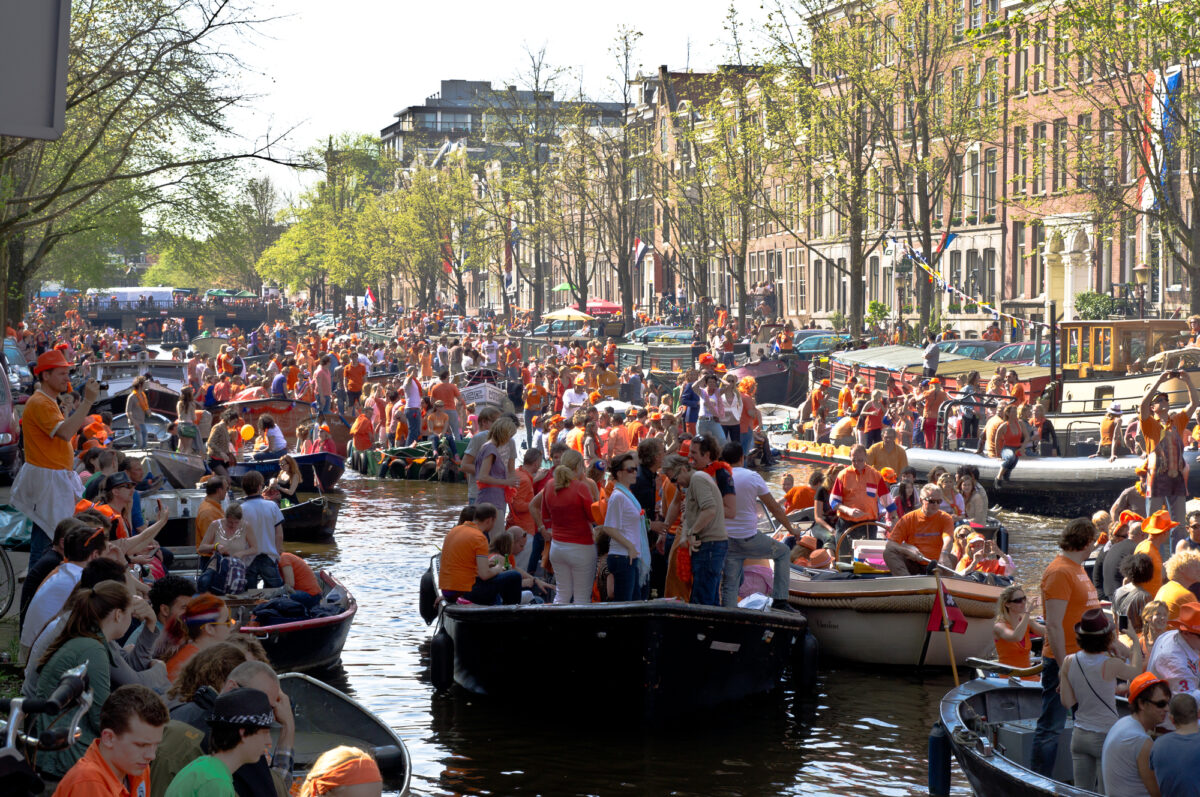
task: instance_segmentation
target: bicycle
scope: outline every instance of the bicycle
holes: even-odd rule
[[[89,688],[86,662],[67,671],[50,697],[46,699],[15,698],[0,700],[0,712],[8,712],[8,720],[0,720],[4,744],[0,749],[0,793],[17,797],[42,794],[45,785],[34,769],[37,751],[55,751],[64,749],[77,741],[80,735],[79,723],[93,704],[93,694]],[[26,728],[37,715],[59,716],[73,709],[74,713],[68,726],[50,728],[35,736]]]
[[[17,581],[11,561],[5,548],[0,545],[0,617],[5,616],[11,607],[16,595]]]

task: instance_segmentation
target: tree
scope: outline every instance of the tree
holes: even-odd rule
[[[248,150],[226,149],[216,143],[229,135],[224,114],[247,99],[232,79],[242,66],[220,40],[250,33],[258,21],[230,0],[86,0],[72,4],[71,55],[66,87],[66,119],[64,135],[56,141],[0,137],[0,280],[8,290],[0,309],[0,323],[23,314],[25,286],[42,269],[54,248],[69,237],[102,228],[106,217],[117,208],[135,208],[140,214],[188,202],[193,183],[223,179],[227,165],[244,158],[269,158],[275,136]]]

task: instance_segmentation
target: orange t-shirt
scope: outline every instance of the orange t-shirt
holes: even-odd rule
[[[577,451],[582,454],[584,448],[583,443],[585,434],[585,430],[581,428],[573,428],[567,435],[567,443],[568,447]]]
[[[786,513],[790,513],[813,506],[815,499],[815,491],[808,484],[794,486],[785,496],[783,508]]]
[[[994,640],[999,662],[1005,665],[1018,668],[1027,668],[1031,666],[1031,647],[1030,643],[1032,634],[1028,627],[1022,641],[1009,641],[996,636]]]
[[[1145,440],[1147,453],[1152,453],[1161,439],[1163,432],[1163,426],[1154,415],[1140,421],[1140,430]],[[1189,418],[1182,412],[1170,414],[1170,422],[1176,429],[1181,437],[1185,436]]]
[[[372,440],[374,432],[372,424],[369,418],[364,414],[360,414],[354,422],[351,428],[351,433],[356,451],[368,451],[372,446]]]
[[[940,510],[935,511],[932,516],[926,516],[923,509],[918,509],[904,515],[896,524],[889,536],[890,541],[914,545],[927,559],[935,561],[939,559],[947,541],[952,538],[954,522],[950,515]]]
[[[70,441],[53,435],[54,429],[65,420],[57,402],[39,389],[27,401],[21,423],[24,441],[25,458],[27,463],[43,468],[57,470],[70,470],[73,466],[73,456]]]
[[[1040,590],[1044,601],[1057,600],[1067,600],[1067,606],[1062,623],[1062,629],[1066,650],[1064,656],[1078,651],[1074,628],[1086,610],[1093,608],[1099,608],[1100,604],[1095,587],[1082,566],[1060,553],[1047,567],[1043,574],[1040,584]],[[1043,656],[1054,655],[1047,637]]]
[[[298,366],[290,366],[285,369],[286,373],[286,385],[288,391],[295,391],[299,378],[300,370]]]
[[[534,382],[527,385],[525,389],[525,407],[529,410],[540,410],[543,401],[548,395],[548,391],[542,386]]]
[[[939,388],[930,388],[923,394],[924,403],[923,418],[936,418],[941,405],[946,401],[948,397],[946,393]]]
[[[304,560],[293,553],[284,552],[279,555],[278,565],[282,576],[283,566],[292,566],[294,586],[296,590],[317,597],[321,596],[321,588],[314,573]]]
[[[140,774],[130,776],[127,782],[116,773],[99,752],[99,740],[94,740],[85,753],[68,771],[53,793],[62,797],[139,797],[150,794],[150,767],[146,766]]]
[[[1027,403],[1027,395],[1024,387],[1020,382],[1016,382],[1011,390],[1010,394],[1015,404],[1019,405],[1023,405]]]
[[[478,576],[477,557],[488,557],[488,542],[482,531],[472,524],[468,523],[454,527],[447,535],[443,544],[439,574],[440,589],[461,592],[467,592],[471,590]]]
[[[444,408],[448,411],[457,411],[457,403],[461,394],[459,388],[453,384],[448,382],[438,382],[430,387],[428,391],[429,397],[434,401],[441,400],[444,404]]]
[[[367,369],[361,362],[355,361],[343,367],[343,376],[347,390],[354,392],[361,392],[366,374]]]
[[[1135,549],[1134,554],[1145,554],[1150,557],[1154,565],[1153,570],[1153,577],[1144,585],[1144,589],[1152,596],[1156,596],[1163,585],[1163,563],[1159,547],[1152,536],[1138,543]]]

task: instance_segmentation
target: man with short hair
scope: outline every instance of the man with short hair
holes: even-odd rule
[[[67,532],[77,528],[91,528],[75,517],[68,517],[59,522],[55,528],[52,545],[37,562],[30,560],[20,595],[19,606],[19,623],[23,625],[29,604],[42,582],[64,562],[63,545]]]
[[[884,549],[883,558],[891,574],[897,576],[926,573],[932,564],[940,563],[953,570],[955,563],[952,555],[954,522],[950,515],[939,508],[943,497],[940,487],[933,483],[926,483],[921,490],[921,502],[918,508],[902,517],[891,531]]]
[[[729,543],[725,525],[725,515],[722,497],[714,479],[703,471],[694,471],[689,460],[677,454],[666,457],[662,470],[666,477],[685,493],[683,508],[683,520],[678,545],[688,545],[691,552],[693,582],[690,603],[714,606],[719,605],[718,587]]]
[[[214,474],[205,483],[205,498],[198,508],[194,525],[195,533],[195,540],[194,544],[198,547],[208,529],[213,522],[224,519],[225,513],[223,503],[228,493],[229,483],[224,477]]]
[[[166,792],[166,797],[236,797],[234,773],[262,758],[272,742],[270,730],[274,722],[274,710],[266,694],[258,689],[239,687],[222,693],[216,700],[208,720],[210,730],[209,743],[210,753],[194,760],[180,771],[171,782]]]
[[[489,561],[488,534],[497,521],[497,507],[487,503],[475,505],[474,519],[454,527],[447,534],[443,543],[439,574],[439,584],[444,598],[452,604],[460,598],[481,605],[494,605],[498,602],[508,605],[520,604],[521,574],[515,570],[505,570],[503,563],[494,565]]]
[[[790,581],[790,551],[787,545],[758,530],[758,509],[760,502],[790,534],[796,535],[795,529],[759,474],[744,467],[744,450],[739,442],[729,442],[722,449],[722,460],[730,466],[735,487],[736,515],[724,522],[729,542],[722,573],[721,605],[731,609],[737,607],[745,559],[772,559],[774,564],[772,592],[773,608],[792,611],[788,601]]]
[[[1200,769],[1200,726],[1197,721],[1197,700],[1193,695],[1185,693],[1173,695],[1168,706],[1169,715],[1175,731],[1159,736],[1153,743],[1150,756],[1150,764],[1162,795],[1169,797],[1200,797],[1200,782],[1197,778],[1197,773]]]
[[[1059,675],[1063,659],[1079,650],[1074,628],[1088,609],[1099,608],[1099,600],[1096,591],[1083,566],[1094,546],[1095,528],[1089,518],[1076,518],[1066,524],[1059,537],[1060,554],[1047,566],[1040,583],[1040,591],[1043,598],[1046,633],[1042,656],[1042,707],[1033,739],[1032,770],[1049,777],[1052,772],[1058,749],[1058,736],[1065,724],[1066,712],[1058,693]]]
[[[465,417],[465,408],[459,388],[450,381],[450,371],[444,368],[439,375],[439,382],[431,386],[428,391],[431,399],[443,401],[444,410],[449,419],[448,425],[449,435],[452,441],[463,436],[460,423],[460,417]]]
[[[195,583],[190,579],[172,573],[158,579],[150,586],[148,599],[156,622],[152,628],[149,623],[142,624],[129,639],[132,649],[127,657],[131,666],[138,670],[148,669],[155,660],[153,654],[156,644],[166,625],[172,618],[178,619],[182,616],[188,602],[196,591]]]
[[[878,521],[881,499],[887,501],[886,512],[889,519],[895,519],[896,507],[888,486],[878,471],[867,464],[866,447],[856,444],[851,451],[851,465],[840,472],[835,481],[830,496],[830,508],[836,511],[839,519],[839,531],[864,522]]]
[[[1188,467],[1184,459],[1185,437],[1188,424],[1200,404],[1196,390],[1187,374],[1181,375],[1188,392],[1188,405],[1182,412],[1170,413],[1170,394],[1158,390],[1164,382],[1175,377],[1176,371],[1163,371],[1149,388],[1139,407],[1139,423],[1148,456],[1148,481],[1146,515],[1151,515],[1159,509],[1166,509],[1178,525],[1178,532],[1172,536],[1170,546],[1161,550],[1164,560],[1184,535],[1183,523],[1185,518]]]
[[[101,794],[116,797],[145,797],[151,792],[149,767],[163,738],[163,730],[169,719],[167,708],[160,697],[147,687],[138,685],[124,685],[111,692],[100,709],[99,720],[100,735],[94,739],[84,755],[66,773],[54,793],[58,797],[96,797]]]
[[[264,477],[259,471],[250,471],[242,478],[242,488],[246,495],[241,505],[243,513],[243,525],[247,539],[252,540],[259,552],[246,569],[246,589],[256,588],[260,580],[265,588],[275,588],[283,585],[277,564],[280,554],[283,550],[283,515],[277,504],[264,498],[261,494],[264,484]]]
[[[882,472],[883,468],[890,467],[898,474],[908,467],[908,459],[904,448],[897,443],[897,432],[892,426],[885,426],[882,431],[882,441],[870,446],[867,450],[867,464],[876,470]]]

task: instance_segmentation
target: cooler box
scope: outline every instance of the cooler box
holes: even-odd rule
[[[464,404],[474,404],[478,405],[489,404],[497,406],[503,406],[507,395],[503,389],[491,383],[482,383],[464,388],[460,391]]]

